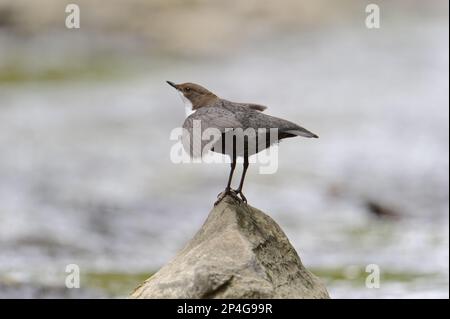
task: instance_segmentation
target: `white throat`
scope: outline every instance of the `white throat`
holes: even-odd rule
[[[181,92],[178,92],[181,97],[182,100],[185,106],[185,111],[186,117],[187,117],[193,113],[195,112],[192,108],[193,106],[190,100],[185,97]]]

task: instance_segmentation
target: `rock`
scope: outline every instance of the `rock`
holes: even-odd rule
[[[228,196],[212,210],[204,224],[194,237],[176,256],[172,261],[143,283],[131,294],[130,298],[329,298],[326,288],[321,281],[304,267],[298,255],[281,229],[270,217],[258,210]]]

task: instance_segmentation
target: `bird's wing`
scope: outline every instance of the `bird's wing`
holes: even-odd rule
[[[219,107],[206,107],[199,109],[194,113],[187,117],[183,125],[183,135],[182,140],[183,146],[186,151],[192,157],[201,157],[205,152],[210,150],[217,141],[221,138],[222,134],[230,129],[241,128],[243,127],[240,121],[236,117],[234,113],[226,109]]]
[[[246,103],[230,102],[232,104],[236,106],[242,107],[254,110],[261,112],[262,112],[267,109],[267,107],[263,105],[251,103]],[[226,101],[228,102],[230,101]]]
[[[200,121],[202,127],[202,131],[207,128],[217,128],[220,132],[224,132],[228,128],[242,128],[242,124],[236,117],[234,113],[226,109],[219,107],[205,107],[199,109],[188,117],[186,119],[183,125],[183,128],[188,129],[192,128],[194,124],[194,121]]]
[[[240,107],[242,107],[262,112],[267,109],[267,107],[263,105],[252,103],[244,103],[234,102],[223,99],[221,100],[226,106],[227,104],[230,105]]]
[[[250,127],[255,129],[262,128],[270,129],[273,128],[277,128],[280,139],[281,138],[298,136],[318,138],[317,135],[298,125],[292,122],[279,118],[262,113],[254,112],[250,117],[247,113],[239,120],[244,124],[245,127]]]

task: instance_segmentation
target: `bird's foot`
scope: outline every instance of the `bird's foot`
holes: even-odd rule
[[[237,196],[238,195],[239,195],[241,199],[244,203],[247,203],[247,199],[246,198],[242,192],[243,191],[239,189],[235,191]]]
[[[218,198],[214,204],[214,206],[215,206],[221,202],[227,195],[234,197],[232,198],[240,199],[237,196],[236,192],[230,188],[226,188],[223,192],[219,193],[217,197]]]

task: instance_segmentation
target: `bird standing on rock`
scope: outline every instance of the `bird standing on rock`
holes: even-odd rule
[[[190,138],[193,134],[195,121],[199,121],[202,131],[213,128],[220,132],[220,136],[214,140],[200,140],[201,151],[197,150],[192,147],[195,143],[192,138],[188,139],[187,145],[183,143],[186,150],[193,157],[201,156],[205,150],[223,154],[229,155],[231,159],[231,169],[226,188],[218,197],[215,206],[227,195],[235,197],[239,195],[243,202],[247,201],[242,191],[245,177],[249,164],[249,157],[267,148],[285,138],[300,136],[317,139],[317,135],[294,123],[262,113],[267,107],[258,104],[248,103],[237,103],[222,99],[198,84],[188,83],[176,84],[168,80],[167,83],[176,89],[184,100],[187,111],[194,111],[185,120],[183,127],[189,134]],[[238,189],[232,191],[231,184],[236,164],[237,157],[243,157],[243,170]],[[275,137],[272,133],[275,128]]]

